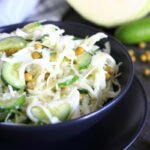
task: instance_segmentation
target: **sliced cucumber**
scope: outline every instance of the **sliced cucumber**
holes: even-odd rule
[[[25,101],[25,96],[23,93],[21,96],[17,98],[13,98],[6,100],[0,100],[0,109],[3,110],[7,111],[19,109],[24,103]]]
[[[71,75],[73,76],[70,76],[58,82],[58,86],[62,88],[69,85],[74,83],[75,82],[79,79],[79,77],[75,75]]]
[[[51,48],[51,46],[50,39],[46,36],[45,36],[40,40],[42,41],[42,45],[46,47]]]
[[[47,116],[41,107],[37,106],[32,107],[32,110],[31,111],[34,117],[38,119],[39,122],[42,122],[49,123],[49,120]]]
[[[56,106],[50,107],[49,109],[52,115],[58,118],[62,121],[63,121],[67,120],[71,112],[71,107],[69,103],[63,103],[61,104],[60,104]]]
[[[54,49],[56,47],[56,43],[52,43],[50,38],[46,35],[41,39],[41,41],[42,45],[51,49]]]
[[[20,63],[16,63],[14,64],[6,62],[4,62],[2,66],[2,77],[5,82],[10,85],[17,89],[24,89],[25,87],[25,83],[24,74],[22,75],[22,79],[20,79],[19,72]]]
[[[17,36],[13,36],[11,37],[5,38],[1,40],[0,41],[0,51],[4,51],[12,49],[12,50],[16,50],[16,51],[25,47],[26,47],[27,43],[27,41],[21,37]]]
[[[78,56],[77,59],[77,63],[79,67],[80,71],[82,69],[85,69],[90,65],[92,57],[89,53],[85,52],[84,53]]]
[[[23,27],[23,31],[28,32],[34,32],[40,25],[41,27],[41,22],[40,21],[36,22],[30,23],[26,25]]]
[[[63,121],[67,120],[71,112],[71,108],[70,104],[66,103],[64,103],[54,106],[52,106],[48,108],[50,112],[52,115],[52,116],[56,117],[60,120]],[[40,122],[48,123],[50,122],[49,119],[41,107],[37,106],[33,106],[31,111],[34,117]]]

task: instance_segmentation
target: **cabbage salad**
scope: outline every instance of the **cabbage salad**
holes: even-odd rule
[[[53,24],[42,24],[40,21],[27,24],[23,28],[19,28],[10,33],[0,33],[0,109],[0,122],[6,123],[42,125],[43,124],[52,124],[69,120],[79,117],[94,111],[102,107],[109,99],[117,96],[120,91],[120,86],[117,80],[117,76],[119,75],[119,66],[110,54],[110,50],[109,43],[105,41],[104,46],[100,46],[96,43],[104,39],[107,39],[107,35],[100,32],[89,37],[79,38],[73,35],[67,35],[64,30]],[[114,84],[118,87],[117,92],[114,88]]]

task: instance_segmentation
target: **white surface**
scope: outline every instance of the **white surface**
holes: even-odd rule
[[[17,23],[24,21],[35,20],[45,19],[52,20],[60,20],[63,15],[67,9],[68,7],[67,2],[66,4],[65,0],[0,0],[0,26],[2,26]]]

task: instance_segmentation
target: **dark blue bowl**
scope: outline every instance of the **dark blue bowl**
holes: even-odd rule
[[[11,140],[13,140],[14,134],[15,136],[15,140],[22,141],[55,141],[64,140],[67,138],[73,137],[82,133],[82,132],[87,130],[98,122],[105,119],[107,117],[113,115],[110,110],[114,109],[126,94],[128,90],[132,83],[134,74],[133,64],[129,56],[126,48],[119,42],[109,35],[109,39],[111,46],[111,53],[117,62],[121,62],[123,63],[120,68],[120,72],[123,74],[119,77],[119,81],[121,85],[122,89],[120,94],[115,98],[110,101],[102,108],[90,113],[90,114],[86,115],[76,119],[52,125],[34,126],[22,125],[18,125],[0,124],[0,131],[1,137]],[[67,35],[68,34],[74,35],[78,37],[79,37],[85,38],[88,34],[89,36],[95,33],[99,32],[99,30],[85,25],[75,23],[65,22],[54,22],[48,21],[44,23],[52,23],[60,27],[61,28],[65,29]],[[0,28],[0,32],[10,32],[25,25],[27,23],[21,23],[23,24],[18,24],[2,27]]]

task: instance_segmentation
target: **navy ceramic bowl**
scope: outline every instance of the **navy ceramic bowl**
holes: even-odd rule
[[[34,126],[22,125],[18,125],[0,124],[0,135],[4,138],[13,140],[15,135],[15,140],[22,141],[55,141],[64,140],[68,138],[73,137],[82,133],[82,132],[87,130],[98,122],[105,119],[108,115],[110,118],[112,114],[111,110],[116,107],[119,102],[122,101],[123,98],[126,94],[129,88],[132,83],[134,74],[133,64],[129,56],[125,47],[111,36],[109,36],[108,40],[110,41],[111,47],[111,53],[117,62],[122,62],[122,64],[120,68],[120,72],[123,74],[119,77],[119,81],[120,83],[122,88],[121,92],[117,97],[113,99],[102,108],[95,111],[89,114],[76,119],[52,125]],[[84,38],[89,35],[89,36],[94,34],[100,30],[88,26],[74,23],[66,22],[52,22],[49,21],[44,23],[52,23],[64,29],[66,34],[75,35],[75,36]],[[0,28],[0,32],[10,32],[16,29],[25,25],[25,23],[21,23],[23,24],[18,24],[2,27]]]

